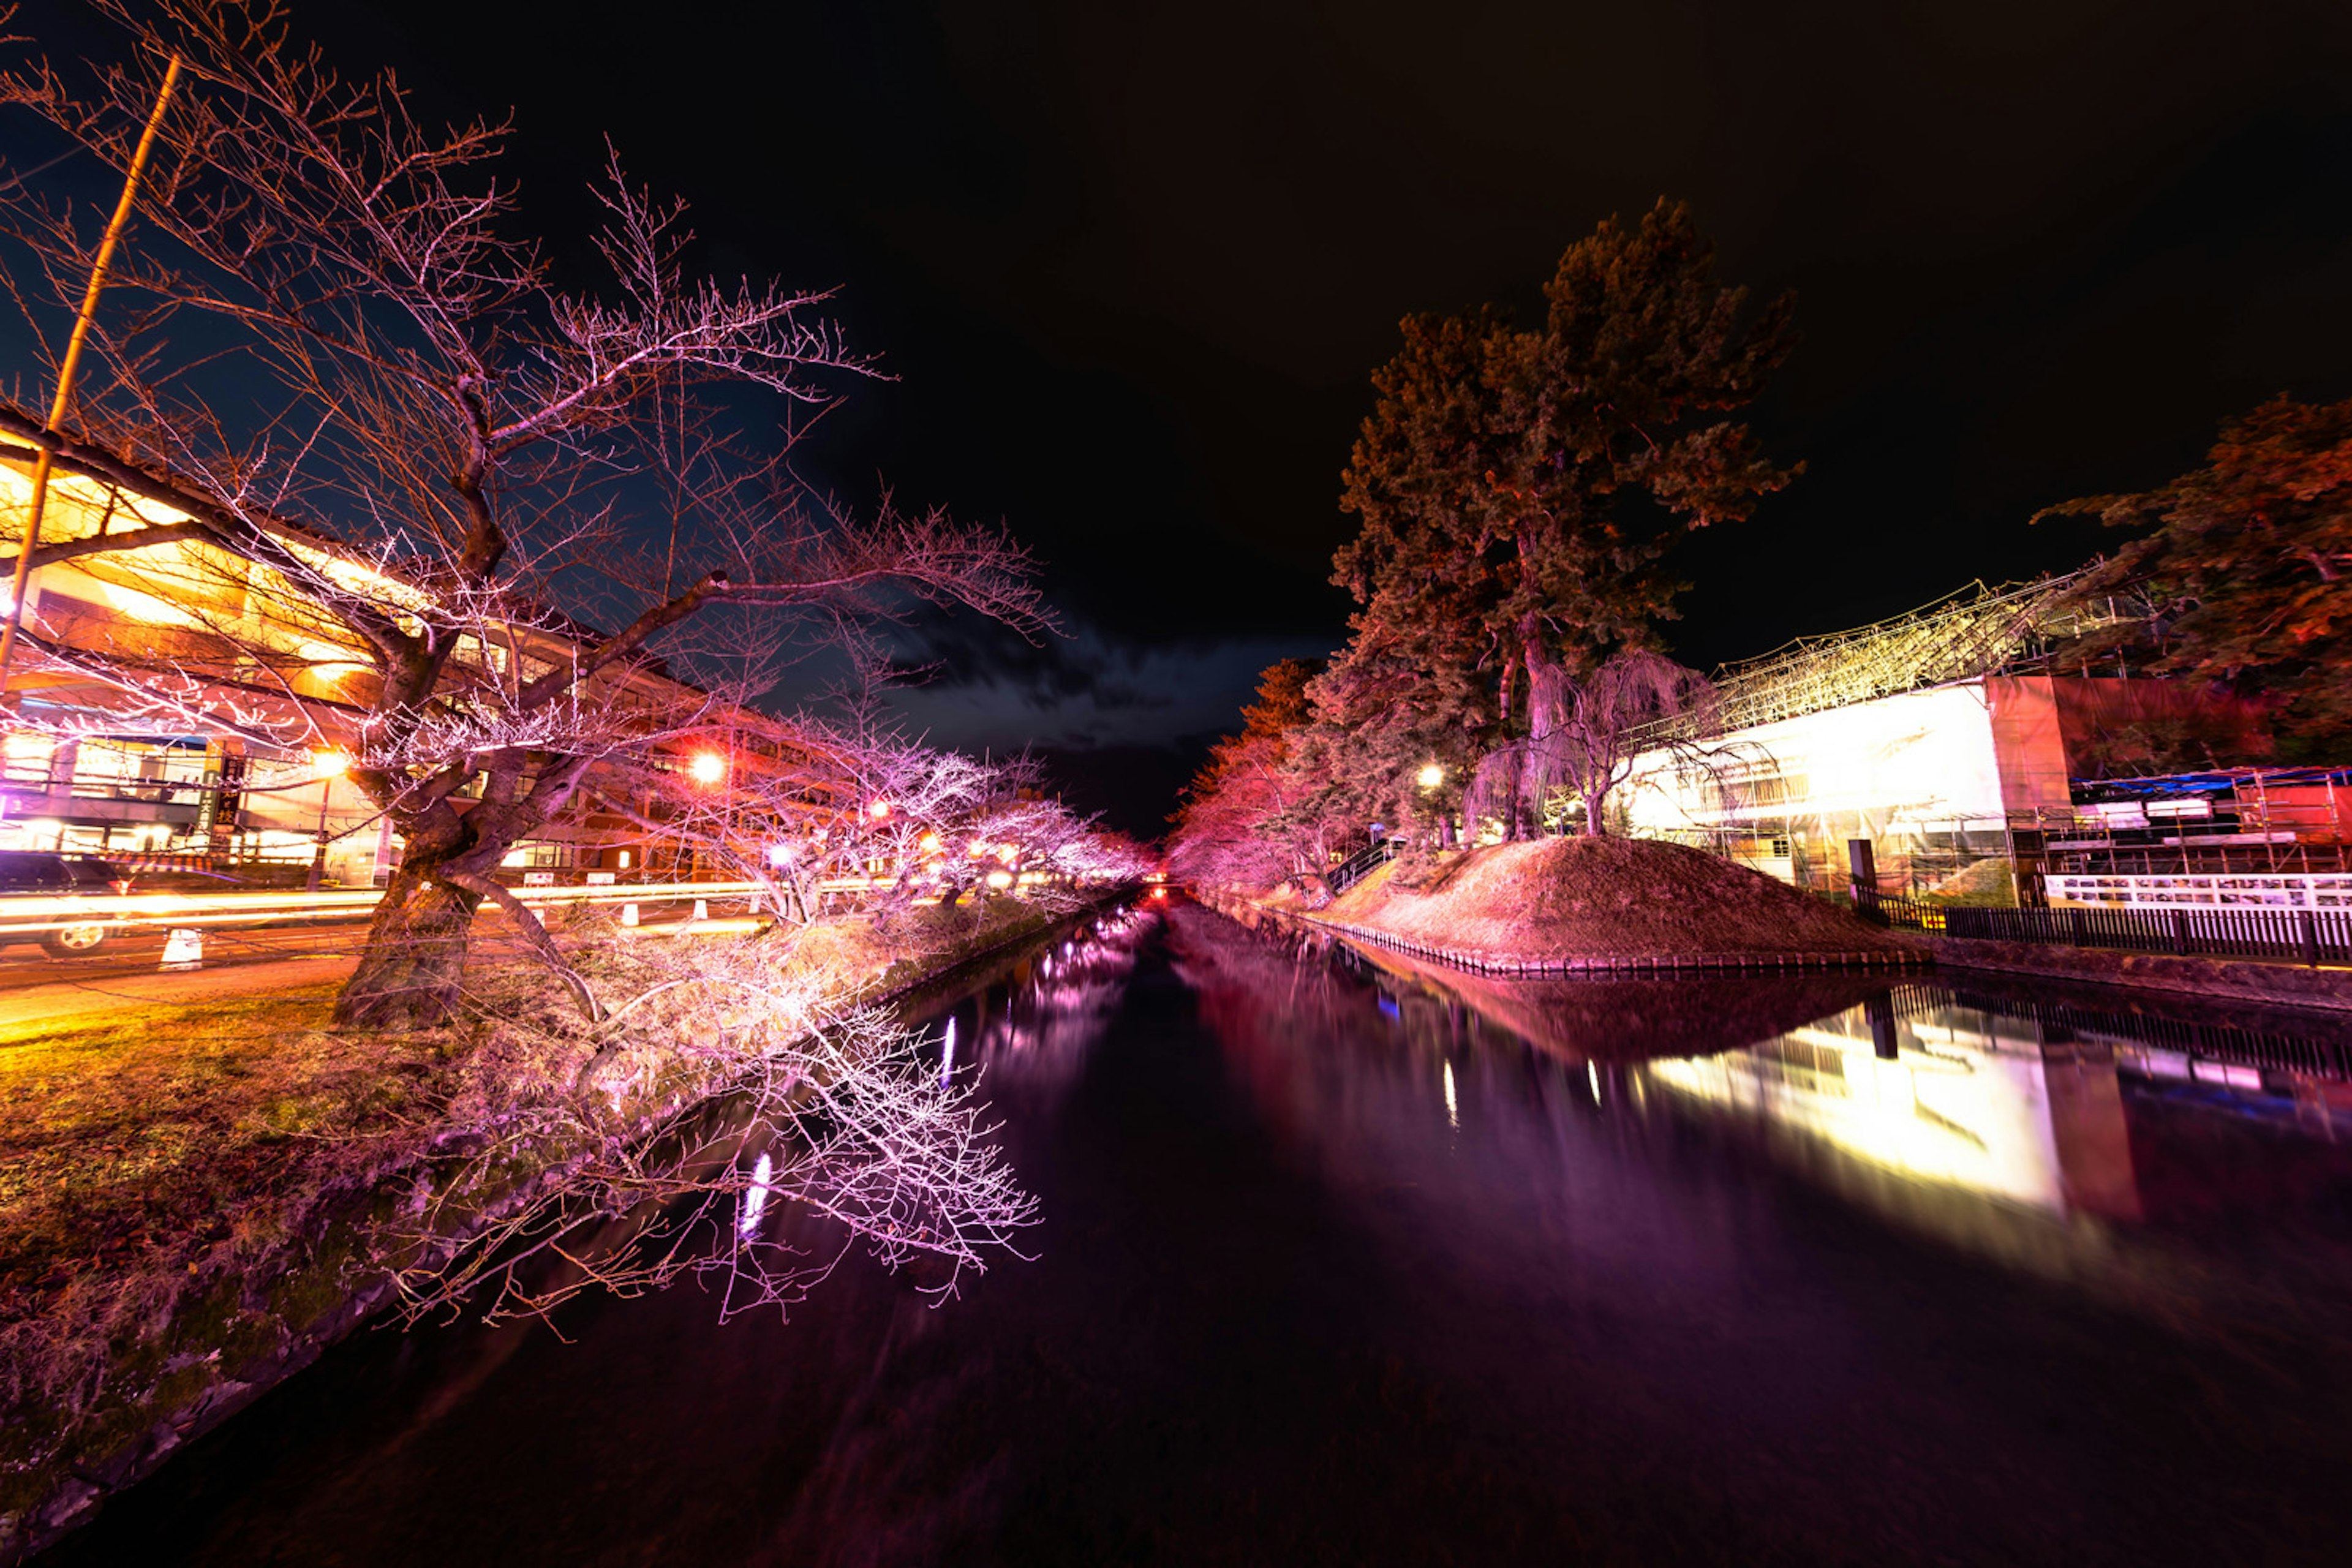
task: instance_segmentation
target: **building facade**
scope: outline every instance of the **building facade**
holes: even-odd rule
[[[324,843],[323,880],[362,888],[385,879],[402,848],[392,823],[342,771],[355,754],[377,677],[365,651],[262,568],[197,542],[182,541],[85,555],[33,572],[22,616],[27,637],[6,680],[7,725],[0,726],[0,848],[55,850],[271,880],[306,873]],[[642,660],[596,694],[599,702],[656,715],[703,712],[709,736],[667,742],[653,767],[685,771],[706,748],[724,758],[722,785],[749,773],[807,774],[810,812],[825,810],[827,791],[807,759],[764,734],[774,727],[758,715],[715,708],[707,695]],[[571,882],[596,871],[634,877],[692,874],[691,853],[631,816],[581,807],[514,848],[506,868]],[[44,522],[44,545],[185,522],[184,515],[79,476],[53,476]],[[527,678],[554,668],[572,645],[536,626],[459,641],[458,658]],[[61,660],[24,657],[28,645],[91,652],[186,689],[184,700],[160,704],[128,683],[77,674]],[[338,574],[366,578],[370,595],[394,604],[415,591],[291,531],[294,546]],[[29,464],[0,458],[0,531],[19,539],[30,498]],[[244,714],[252,724],[205,723],[205,713]],[[639,816],[658,818],[661,802],[644,791]],[[293,743],[261,743],[255,733],[294,738]],[[190,717],[159,723],[157,714],[175,710]]]

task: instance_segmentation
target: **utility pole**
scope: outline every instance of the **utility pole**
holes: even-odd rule
[[[181,56],[172,55],[156,102],[134,152],[119,202],[101,239],[90,279],[64,355],[46,434],[35,460],[28,517],[0,633],[0,702],[5,702],[6,675],[18,635],[24,601],[43,519],[55,446],[61,439],[69,409],[73,382],[114,250],[134,208],[140,182],[181,70]]]

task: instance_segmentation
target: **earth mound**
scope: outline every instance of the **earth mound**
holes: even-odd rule
[[[1901,950],[1905,942],[1823,900],[1726,859],[1663,841],[1577,837],[1485,847],[1445,863],[1431,884],[1413,891],[1394,888],[1387,877],[1350,889],[1328,910],[1331,917],[1435,946],[1531,961],[1727,953],[1808,954]]]

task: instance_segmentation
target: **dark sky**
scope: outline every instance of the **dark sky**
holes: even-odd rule
[[[551,234],[585,226],[583,190],[610,133],[633,174],[693,202],[707,266],[845,288],[839,313],[900,379],[863,392],[819,457],[830,477],[1006,522],[1039,552],[1071,637],[1040,652],[954,627],[930,639],[943,671],[907,709],[944,742],[1052,748],[1077,789],[1150,833],[1205,739],[1230,726],[1259,666],[1339,642],[1348,605],[1324,580],[1341,531],[1337,477],[1401,313],[1506,300],[1530,310],[1559,250],[1610,212],[1637,213],[1663,193],[1692,200],[1731,280],[1798,292],[1802,344],[1755,417],[1773,452],[1810,470],[1749,523],[1694,542],[1680,656],[1706,665],[1904,609],[1965,583],[2076,564],[2101,542],[2081,524],[2025,526],[2033,508],[2076,493],[2154,483],[2194,463],[2221,417],[2283,389],[2314,399],[2352,395],[2352,5],[2317,4],[1686,5],[1066,4],[442,4],[296,3],[297,24],[355,69],[389,62],[441,114],[514,110],[527,205]]]

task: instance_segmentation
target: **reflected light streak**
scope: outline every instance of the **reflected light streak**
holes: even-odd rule
[[[1450,1062],[1444,1064],[1443,1074],[1444,1095],[1450,1126],[1459,1130],[1458,1107],[1454,1077]]]
[[[756,1161],[750,1187],[744,1196],[742,1212],[738,1224],[739,1235],[748,1237],[755,1232],[762,1216],[772,1184],[773,1165],[770,1155],[763,1152]]]
[[[946,1020],[943,1035],[943,1051],[939,1080],[940,1086],[944,1089],[950,1084],[953,1068],[957,1040],[956,1021],[952,1016]]]

